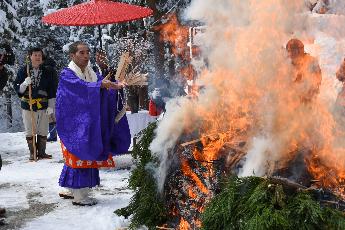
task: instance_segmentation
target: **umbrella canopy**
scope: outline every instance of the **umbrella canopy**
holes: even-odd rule
[[[88,26],[110,24],[123,22],[130,21],[146,17],[152,15],[152,10],[149,8],[106,0],[93,0],[88,2],[80,4],[67,8],[62,9],[55,12],[47,15],[42,18],[42,22],[55,25],[74,26]]]
[[[93,26],[98,25],[99,31],[100,46],[102,47],[101,36],[101,30],[100,25],[110,24],[136,20],[142,18],[152,15],[152,10],[149,8],[106,0],[93,0],[88,2],[80,4],[67,8],[61,9],[53,13],[47,15],[42,18],[42,22],[49,24],[67,26]]]

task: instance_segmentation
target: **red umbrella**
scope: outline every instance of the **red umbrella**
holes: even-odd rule
[[[135,20],[149,16],[152,14],[152,10],[149,8],[106,0],[93,0],[88,2],[80,4],[67,8],[59,10],[53,13],[47,15],[42,18],[43,22],[48,24],[68,26],[88,26],[110,24],[114,23],[118,23]],[[100,37],[101,35],[101,31],[99,31]]]

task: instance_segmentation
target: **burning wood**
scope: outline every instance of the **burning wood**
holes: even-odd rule
[[[175,228],[171,228],[163,227],[156,226],[156,229],[167,230],[175,230]]]
[[[220,182],[222,177],[235,168],[245,154],[244,148],[245,142],[233,139],[219,147],[219,151],[215,156],[210,158],[204,155],[207,148],[221,139],[223,134],[219,134],[207,135],[201,138],[179,144],[173,151],[174,161],[175,163],[168,176],[165,187],[165,195],[169,209],[173,217],[169,226],[178,227],[178,229],[195,229],[200,227],[200,217],[206,205],[220,189]]]
[[[213,140],[219,137],[219,134],[210,134],[206,135],[201,138],[200,138],[186,142],[185,142],[181,144],[180,143],[181,147],[186,147],[186,146],[194,144],[198,142],[201,142],[202,138],[206,138],[210,140]]]

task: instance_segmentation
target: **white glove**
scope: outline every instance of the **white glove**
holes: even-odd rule
[[[52,109],[54,108],[48,107],[47,106],[46,113],[48,116],[52,114],[53,114],[54,110]]]
[[[25,78],[24,82],[21,84],[20,85],[19,91],[20,93],[24,93],[27,88],[31,83],[31,79],[32,78],[29,77]]]
[[[25,79],[23,83],[26,87],[27,86],[31,84],[31,79],[32,78],[29,77],[25,78]]]

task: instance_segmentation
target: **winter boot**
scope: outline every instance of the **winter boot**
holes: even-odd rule
[[[53,142],[57,141],[56,123],[57,122],[52,122],[50,123],[49,124],[49,136],[47,140],[49,142]]]
[[[4,208],[0,208],[0,218],[4,218],[6,213],[6,209]]]
[[[73,189],[74,198],[72,202],[73,205],[82,206],[92,206],[97,204],[97,201],[93,198],[90,197],[90,188],[83,188],[79,189]]]
[[[0,226],[6,225],[5,219],[2,219],[6,217],[6,209],[4,208],[0,208]]]
[[[45,153],[46,147],[47,137],[45,136],[37,135],[37,153],[38,159],[51,159],[52,157],[53,156]]]
[[[26,140],[29,148],[30,154],[29,160],[31,161],[35,160],[34,157],[34,148],[33,144],[34,144],[33,138],[32,136],[28,136],[27,138],[26,136]],[[37,144],[36,147],[37,149]]]
[[[0,226],[3,226],[7,224],[5,221],[5,219],[1,219],[0,217]]]

